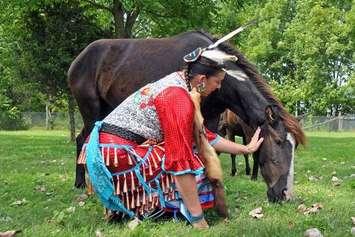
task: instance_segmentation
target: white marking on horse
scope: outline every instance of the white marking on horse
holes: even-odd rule
[[[228,61],[236,62],[239,59],[234,55],[228,54],[220,50],[216,49],[212,50],[206,50],[202,52],[201,56],[205,57],[213,61],[218,63],[219,64],[223,64]]]
[[[296,143],[294,138],[292,134],[291,133],[287,133],[287,140],[291,143],[292,149],[291,155],[292,154],[290,167],[289,170],[287,180],[287,186],[286,199],[288,200],[292,198],[293,194],[294,173],[294,157],[295,147]]]
[[[229,61],[235,62],[239,59],[234,55],[228,54],[220,50],[216,49],[212,50],[206,50],[201,53],[201,56],[205,57],[216,62],[220,64],[224,64]],[[242,70],[238,70],[234,69],[230,70],[224,69],[225,72],[234,78],[235,78],[240,81],[244,81],[249,79],[249,78]]]
[[[226,70],[226,73],[240,81],[243,81],[248,80],[248,76],[241,70]]]

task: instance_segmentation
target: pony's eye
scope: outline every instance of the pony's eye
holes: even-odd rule
[[[279,145],[282,143],[281,139],[276,139],[276,144]]]

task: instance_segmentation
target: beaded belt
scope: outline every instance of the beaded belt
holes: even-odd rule
[[[103,132],[105,132],[110,133],[135,142],[138,144],[140,144],[146,141],[147,139],[135,133],[123,128],[110,124],[106,123],[102,123],[101,130]]]

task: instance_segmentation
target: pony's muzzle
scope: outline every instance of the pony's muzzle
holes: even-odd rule
[[[284,198],[285,196],[285,201],[292,201],[294,198],[293,192],[291,190],[285,189],[283,191]]]
[[[277,192],[274,188],[269,188],[267,192],[267,196],[269,201],[272,202],[278,202],[291,201],[293,199],[293,195],[292,191],[291,191],[286,188],[284,188],[281,192]]]

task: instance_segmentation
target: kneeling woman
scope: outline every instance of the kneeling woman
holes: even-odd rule
[[[126,214],[131,217],[143,218],[169,211],[183,214],[195,228],[204,228],[208,227],[203,215],[203,209],[213,207],[214,197],[208,181],[204,175],[204,166],[199,156],[194,153],[193,147],[194,105],[189,94],[190,88],[196,88],[203,98],[220,87],[225,74],[222,64],[201,54],[190,61],[187,55],[186,70],[173,73],[153,83],[146,85],[130,96],[101,121],[96,123],[88,141],[84,146],[78,161],[87,166],[89,177],[96,193],[105,207],[113,212]],[[207,130],[207,138],[209,142],[216,150],[233,154],[250,153],[257,150],[263,139],[259,137],[259,128],[254,135],[250,143],[246,146],[230,142]]]

